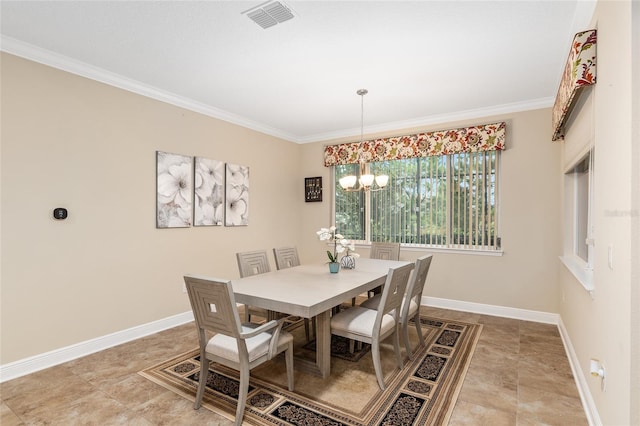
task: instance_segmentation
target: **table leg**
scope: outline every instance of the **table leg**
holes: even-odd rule
[[[319,370],[321,377],[325,379],[329,377],[330,371],[331,345],[330,315],[330,311],[325,311],[316,316],[316,364]]]

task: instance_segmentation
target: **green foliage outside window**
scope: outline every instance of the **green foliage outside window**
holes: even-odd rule
[[[398,242],[402,244],[476,249],[498,248],[497,227],[497,164],[499,153],[495,151],[478,153],[469,153],[369,163],[370,172],[376,175],[386,174],[390,177],[388,186],[383,191],[371,191],[368,198],[364,191],[346,192],[336,182],[336,225],[347,238],[354,240],[367,240],[367,219],[370,223],[369,241]],[[348,174],[358,175],[360,167],[356,164],[335,166],[336,180]]]

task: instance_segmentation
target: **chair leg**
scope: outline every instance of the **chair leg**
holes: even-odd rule
[[[293,355],[293,342],[291,342],[288,347],[288,348],[285,352],[285,360],[286,364],[287,376],[288,387],[289,391],[294,391],[294,377],[293,362],[294,364]]]
[[[240,370],[240,380],[238,392],[238,405],[237,407],[235,425],[237,426],[241,426],[245,408],[248,391],[249,379],[249,374],[250,374],[248,365],[241,365]]]
[[[414,317],[414,320],[416,328],[419,338],[420,346],[424,346],[425,343],[424,340],[421,329],[420,314],[419,309]]]
[[[400,350],[400,343],[399,345],[400,337],[400,329],[399,324],[397,324],[395,333],[394,334],[393,338],[394,350],[396,354],[397,362],[399,368],[402,369],[403,365],[403,362]]]
[[[412,359],[413,356],[408,333],[408,321],[401,323],[403,339],[406,352],[408,359]]]
[[[200,408],[207,380],[210,361],[203,355],[205,354],[201,352],[201,365],[199,381],[194,407],[196,410]]]
[[[379,343],[376,339],[372,343],[372,355],[375,372],[378,383],[381,390],[385,390],[385,387],[383,377],[380,360],[380,352]]]

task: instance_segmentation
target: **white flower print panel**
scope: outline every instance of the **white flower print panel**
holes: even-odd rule
[[[195,182],[194,215],[194,226],[220,226],[223,224],[224,208],[224,162],[199,157],[195,157],[195,171],[194,176]]]
[[[193,157],[157,151],[156,155],[157,165],[157,207],[156,228],[190,227],[192,222],[193,166]]]
[[[226,163],[226,181],[225,226],[237,226],[248,225],[249,203],[249,167]]]

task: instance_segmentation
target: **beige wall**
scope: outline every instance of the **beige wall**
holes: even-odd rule
[[[182,293],[182,274],[192,272],[232,279],[238,276],[234,252],[298,243],[303,183],[298,180],[300,147],[294,144],[3,53],[1,73],[2,83],[1,304],[2,364],[39,354],[191,310],[186,295]],[[250,225],[246,227],[198,227],[160,230],[155,228],[155,150],[205,157],[250,166]],[[56,222],[51,216],[54,207],[67,207],[69,219]]]
[[[546,312],[558,312],[558,258],[561,246],[560,229],[560,189],[557,184],[559,177],[560,146],[551,142],[550,108],[495,116],[463,122],[444,123],[418,130],[435,130],[502,121],[507,123],[507,148],[502,155],[500,226],[504,255],[500,257],[443,253],[439,252],[435,254],[426,286],[425,296]],[[323,182],[331,182],[331,170],[321,166],[322,143],[303,145],[303,163],[316,173],[323,176]],[[303,235],[312,235],[319,221],[327,226],[329,222],[331,203],[323,203],[305,210],[313,220],[303,223]],[[423,255],[424,251],[402,249],[401,258],[411,260]],[[392,136],[411,133],[419,129],[402,129],[389,134],[378,134],[369,136]],[[312,242],[305,250],[322,253],[317,243]],[[364,256],[368,255],[368,248],[362,248]]]
[[[184,272],[200,272],[230,279],[237,277],[234,252],[286,244],[297,244],[303,261],[324,261],[324,248],[314,235],[317,228],[331,224],[331,172],[322,165],[322,143],[296,145],[6,54],[2,62],[2,361],[7,363],[187,311],[189,305],[181,288],[181,277]],[[428,282],[427,296],[557,313],[558,256],[560,248],[558,221],[546,219],[559,217],[559,145],[549,143],[550,111],[545,109],[462,122],[442,123],[433,129],[506,120],[508,149],[502,155],[502,184],[501,233],[505,255],[498,257],[437,253]],[[202,156],[251,166],[250,226],[237,228],[215,227],[155,230],[155,150]],[[302,178],[322,175],[325,189],[323,203],[303,203]],[[69,219],[55,222],[50,211],[59,205],[69,209]],[[403,250],[403,258],[412,260],[425,252]],[[23,339],[25,335],[38,334],[40,339]],[[403,129],[393,134],[409,133],[418,129]]]
[[[593,124],[595,148],[593,221],[595,245],[594,272],[594,294],[592,298],[566,269],[562,269],[560,282],[562,294],[560,312],[586,379],[602,423],[606,425],[621,425],[638,424],[639,418],[632,421],[631,412],[640,402],[633,399],[630,391],[632,382],[637,387],[638,377],[631,375],[631,371],[638,371],[639,361],[630,357],[632,341],[638,343],[638,338],[631,339],[631,333],[639,333],[638,327],[631,328],[631,312],[639,309],[640,301],[630,296],[638,294],[639,282],[631,280],[632,263],[637,267],[639,260],[636,256],[632,258],[631,243],[631,221],[638,221],[639,212],[631,207],[632,191],[639,191],[632,186],[631,89],[631,2],[601,2],[597,6],[591,28],[598,28],[597,60],[597,83],[593,89]],[[591,358],[599,359],[606,367],[606,391],[602,390],[600,380],[589,375],[589,362]],[[565,142],[567,162],[573,155],[573,146],[581,143],[582,133],[579,127],[569,127]],[[613,248],[613,270],[608,267],[608,246]],[[631,362],[635,362],[635,369],[631,370]]]

